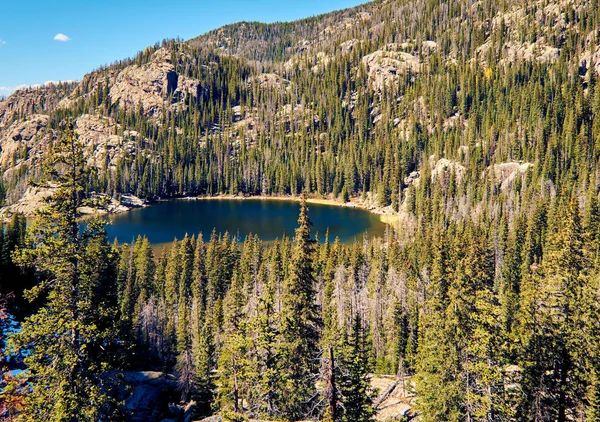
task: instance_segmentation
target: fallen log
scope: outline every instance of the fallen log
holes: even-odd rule
[[[377,410],[382,403],[389,397],[396,388],[400,382],[402,380],[398,378],[378,397],[374,404],[374,409]]]

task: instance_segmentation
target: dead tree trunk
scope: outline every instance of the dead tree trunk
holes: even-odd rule
[[[337,389],[335,377],[335,364],[333,348],[330,344],[329,347],[329,361],[330,359],[329,372],[330,395],[329,402],[329,409],[332,421],[335,422],[337,421]]]

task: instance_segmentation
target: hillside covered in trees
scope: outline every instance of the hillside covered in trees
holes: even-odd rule
[[[0,326],[11,324],[3,305],[22,321],[21,331],[12,337],[3,356],[22,356],[23,377],[6,376],[0,385],[0,415],[20,415],[26,420],[151,420],[219,415],[226,419],[369,421],[378,405],[369,374],[396,374],[416,398],[407,417],[425,421],[541,421],[600,420],[600,206],[598,201],[600,142],[600,25],[598,0],[450,0],[387,0],[290,23],[238,23],[187,41],[169,40],[85,76],[82,81],[18,91],[0,103],[0,199],[7,217],[44,191],[53,193],[48,206],[26,231],[24,218],[15,212],[0,237],[0,292],[18,297],[0,304]],[[375,205],[397,216],[400,223],[383,238],[343,245],[333,239],[318,245],[310,231],[310,210],[303,204],[295,237],[268,244],[253,236],[240,240],[226,233],[189,233],[157,257],[146,238],[126,245],[110,244],[100,220],[78,230],[78,208],[99,198],[92,191],[115,197],[131,193],[147,199],[195,195],[306,195]],[[181,402],[182,409],[163,409],[152,415],[132,415],[130,395],[122,389],[136,370],[169,373],[176,388],[169,402]]]

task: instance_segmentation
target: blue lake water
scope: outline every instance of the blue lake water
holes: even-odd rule
[[[243,239],[248,233],[257,234],[263,241],[271,241],[284,236],[292,237],[296,228],[300,204],[292,201],[250,199],[244,200],[176,200],[157,203],[144,208],[134,209],[126,213],[110,216],[111,224],[106,227],[111,240],[116,237],[121,243],[130,242],[140,235],[146,235],[152,244],[161,244],[173,241],[176,236],[180,240],[186,233],[190,235],[202,232],[206,240],[214,228],[220,233],[228,232]],[[328,229],[331,242],[337,237],[345,243],[363,239],[365,234],[371,237],[384,235],[386,226],[377,216],[361,209],[331,205],[309,204],[309,216],[313,224],[313,235],[318,232],[322,242]]]

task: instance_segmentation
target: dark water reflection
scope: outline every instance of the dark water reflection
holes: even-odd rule
[[[116,237],[121,243],[133,241],[139,235],[146,235],[153,244],[160,244],[170,242],[176,237],[180,239],[187,233],[191,235],[202,232],[206,240],[214,228],[221,233],[227,232],[237,235],[242,239],[249,233],[258,234],[263,241],[272,241],[285,235],[292,237],[296,228],[299,209],[299,202],[271,200],[225,200],[177,200],[157,203],[145,208],[133,210],[127,213],[110,216],[111,223],[107,228],[111,240]],[[332,242],[337,235],[342,242],[349,243],[356,239],[361,240],[366,232],[370,236],[383,236],[386,225],[380,221],[378,217],[364,210],[330,205],[309,204],[309,215],[314,224],[313,233],[320,232],[320,240],[324,242],[324,234],[328,228]]]

